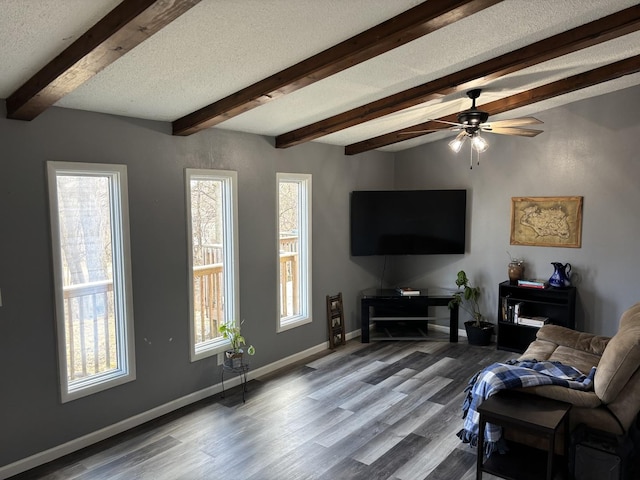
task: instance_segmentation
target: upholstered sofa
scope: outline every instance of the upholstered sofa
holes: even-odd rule
[[[625,311],[621,317],[617,334],[610,338],[576,331],[553,325],[545,325],[538,331],[536,339],[521,356],[519,360],[558,361],[575,367],[588,374],[592,366],[597,366],[594,382],[594,390],[587,392],[569,389],[558,386],[540,386],[521,389],[529,393],[560,400],[573,404],[570,414],[571,429],[582,423],[592,428],[618,435],[625,434],[635,422],[640,410],[640,302]]]

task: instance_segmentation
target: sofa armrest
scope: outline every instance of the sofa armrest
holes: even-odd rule
[[[540,328],[536,335],[537,339],[574,349],[579,351],[583,351],[591,354],[601,356],[611,337],[599,336],[584,332],[580,332],[556,325],[548,324]]]
[[[542,385],[540,386],[527,387],[518,389],[523,392],[536,395],[561,401],[572,404],[574,406],[585,408],[596,408],[601,405],[601,401],[593,391],[582,391],[557,385]]]

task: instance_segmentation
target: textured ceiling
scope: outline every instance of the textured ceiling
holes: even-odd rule
[[[223,98],[422,3],[417,0],[204,0],[57,102],[54,106],[170,122]],[[447,75],[637,4],[627,0],[506,0],[395,49],[232,118],[214,127],[272,136],[276,136],[401,91]],[[115,0],[3,0],[0,4],[0,98],[6,98],[120,2]],[[481,84],[483,89],[479,105],[616,61],[640,54],[640,33],[636,32]],[[344,146],[468,108],[470,104],[463,91],[316,139],[315,141]],[[584,98],[639,84],[640,74],[634,74],[493,117],[497,119],[526,115]],[[440,138],[444,134],[432,134],[382,148],[394,152]]]

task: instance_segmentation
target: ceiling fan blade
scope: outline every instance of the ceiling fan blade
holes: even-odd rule
[[[432,129],[415,130],[409,131],[404,132],[406,131],[399,132],[400,135],[411,135],[421,133],[430,133],[450,130],[450,128],[446,127],[442,127],[444,128]]]
[[[486,129],[481,129],[490,133],[521,136],[530,137],[534,137],[539,134],[543,132],[542,130],[529,129],[517,127],[492,127],[494,128],[484,130]]]
[[[442,120],[434,119],[430,119],[429,121],[446,124],[454,126],[461,127],[464,125],[460,123],[446,121]]]
[[[534,117],[522,117],[518,118],[502,120],[488,122],[485,124],[492,128],[499,127],[514,127],[526,125],[543,124],[543,122],[539,120]]]

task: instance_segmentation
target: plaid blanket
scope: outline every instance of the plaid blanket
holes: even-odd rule
[[[575,368],[556,362],[519,361],[515,360],[506,363],[494,363],[474,375],[465,389],[467,393],[462,407],[464,423],[463,429],[458,432],[457,436],[465,443],[470,443],[472,447],[477,445],[479,424],[479,415],[477,408],[485,399],[503,389],[517,388],[544,385],[559,385],[569,388],[587,391],[592,389],[596,367],[592,368],[589,375],[585,375]],[[489,456],[496,450],[503,454],[507,449],[502,436],[502,428],[487,422],[484,435],[485,455]]]

